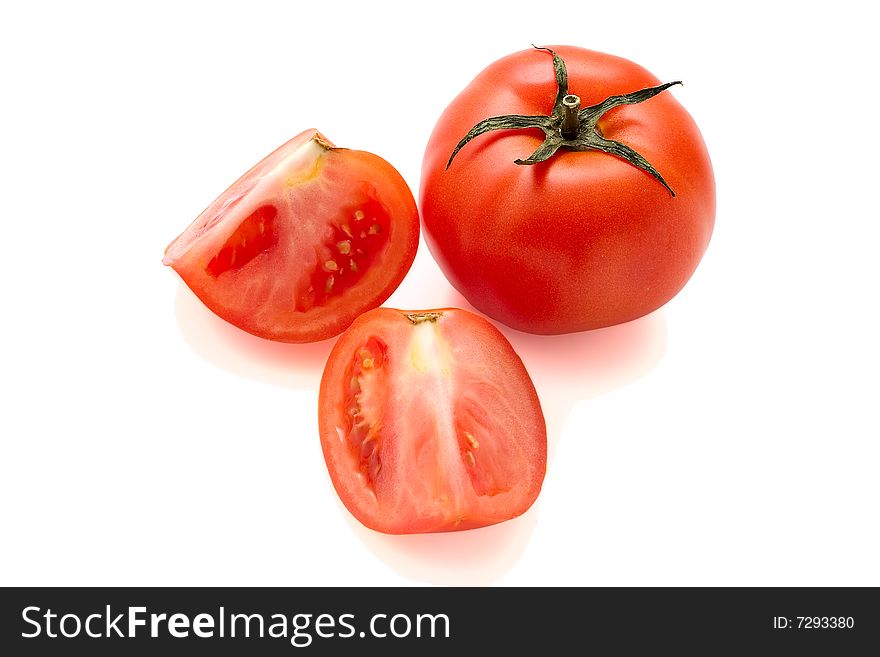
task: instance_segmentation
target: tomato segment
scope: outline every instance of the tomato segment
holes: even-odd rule
[[[409,187],[392,166],[372,153],[337,148],[315,130],[303,132],[261,161],[218,198],[167,248],[164,263],[173,267],[198,297],[220,317],[260,337],[289,342],[310,342],[337,335],[364,311],[376,307],[392,293],[411,266],[418,244],[418,213]]]
[[[539,493],[546,465],[546,431],[538,399],[524,366],[503,336],[487,321],[464,310],[450,309],[417,313],[381,308],[365,313],[342,335],[330,355],[320,387],[319,412],[322,446],[331,478],[345,506],[366,526],[387,533],[418,533],[472,528],[508,520],[526,511]]]

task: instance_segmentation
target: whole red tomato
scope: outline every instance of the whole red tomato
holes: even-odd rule
[[[534,333],[555,334],[598,328],[635,319],[664,305],[686,284],[706,250],[714,224],[715,184],[709,156],[696,123],[666,88],[647,70],[622,58],[571,46],[529,49],[500,59],[481,72],[444,110],[429,141],[423,162],[420,204],[427,245],[450,281],[477,309],[514,328]]]
[[[400,174],[386,160],[368,152],[335,147],[327,138],[314,129],[299,134],[259,162],[222,194],[167,248],[164,263],[174,268],[195,294],[216,314],[245,331],[267,339],[290,342],[313,342],[340,334],[360,313],[380,305],[397,287],[412,264],[418,244],[419,224],[415,199]]]

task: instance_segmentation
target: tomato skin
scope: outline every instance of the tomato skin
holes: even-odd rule
[[[506,130],[482,134],[460,150],[447,171],[446,164],[457,143],[475,124],[488,117],[508,114],[547,115],[552,111],[556,88],[550,54],[534,49],[513,54],[495,62],[478,75],[444,111],[429,140],[423,161],[420,206],[427,245],[451,283],[480,311],[516,329],[539,334],[557,334],[593,329],[625,322],[649,313],[668,302],[689,280],[708,246],[715,218],[715,182],[704,141],[693,119],[668,91],[637,105],[625,105],[609,111],[597,124],[603,136],[629,145],[655,167],[675,192],[675,197],[649,174],[618,158],[604,153],[561,151],[548,161],[530,166],[515,165],[514,159],[528,157],[545,138],[541,130]],[[611,96],[657,85],[660,81],[643,68],[625,59],[576,47],[552,46],[567,64],[570,93],[579,95],[584,108]]]
[[[302,132],[258,163],[221,195],[167,248],[164,263],[173,267],[192,290],[216,315],[259,337],[283,342],[313,342],[339,335],[360,313],[380,305],[397,288],[412,264],[418,247],[419,223],[417,207],[408,186],[392,165],[373,153],[336,147],[315,129]]]
[[[504,336],[484,318],[459,308],[412,312],[382,307],[361,315],[339,338],[329,356],[320,384],[318,420],[322,447],[330,478],[343,504],[364,526],[383,533],[400,534],[453,531],[480,527],[511,519],[525,512],[538,496],[546,469],[546,427],[537,394],[524,365]],[[410,318],[435,315],[436,319],[415,322]]]

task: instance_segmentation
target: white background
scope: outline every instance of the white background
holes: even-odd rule
[[[0,584],[179,585],[515,585],[880,585],[878,370],[878,249],[877,25],[851,3],[740,3],[734,6],[676,2],[554,3],[345,3],[26,3],[0,10],[2,219],[2,442],[0,450]],[[393,163],[416,192],[424,145],[441,110],[486,64],[532,43],[580,45],[628,57],[664,79],[685,80],[674,92],[700,125],[713,159],[718,187],[717,227],[709,250],[689,286],[664,309],[628,325],[553,339],[504,330],[534,377],[548,420],[550,455],[544,491],[526,516],[492,528],[449,535],[389,537],[364,529],[340,506],[327,476],[316,431],[316,388],[331,341],[305,346],[273,344],[242,333],[210,314],[161,260],[165,245],[247,168],[300,130],[316,126],[339,145],[374,151]],[[447,284],[423,243],[411,273],[386,305],[414,309],[466,304]]]

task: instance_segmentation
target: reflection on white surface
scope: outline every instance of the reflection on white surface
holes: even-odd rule
[[[185,284],[181,282],[176,296],[175,311],[180,332],[193,351],[206,360],[218,367],[243,377],[281,386],[316,391],[328,355],[336,338],[308,344],[292,344],[270,341],[247,333],[220,318],[206,307]]]
[[[548,428],[548,446],[552,460],[555,445],[573,407],[578,403],[621,388],[639,379],[653,369],[665,354],[667,336],[665,312],[661,309],[646,316],[621,325],[586,332],[555,336],[532,335],[501,327],[528,369],[540,397]]]
[[[341,512],[347,516],[353,532],[376,556],[399,574],[416,582],[448,586],[471,586],[488,585],[497,581],[515,565],[522,555],[532,535],[536,523],[539,500],[529,511],[515,519],[487,527],[465,531],[414,535],[385,535],[365,528],[340,505]]]
[[[534,336],[497,324],[523,360],[539,393],[548,429],[548,477],[552,477],[555,446],[574,404],[629,384],[650,371],[662,358],[666,344],[666,321],[662,310],[620,326],[581,333],[556,336]],[[531,509],[519,518],[485,528],[458,532],[403,536],[384,535],[365,528],[338,502],[340,517],[349,523],[351,530],[373,554],[401,576],[416,582],[452,586],[487,585],[499,581],[519,561],[531,539],[541,511],[541,496]],[[279,386],[317,392],[323,367],[336,338],[305,345],[279,343],[252,336],[216,316],[181,282],[176,296],[175,311],[180,332],[194,352],[217,367],[243,377]],[[433,307],[462,307],[476,312],[448,283]]]

